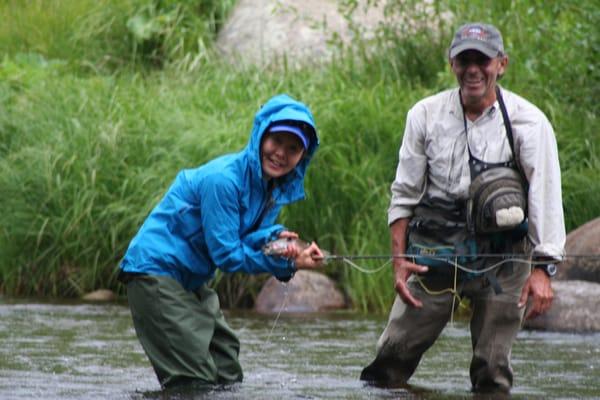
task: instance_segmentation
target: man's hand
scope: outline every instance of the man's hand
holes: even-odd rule
[[[404,303],[418,308],[422,307],[422,302],[411,295],[406,282],[412,273],[423,273],[427,271],[427,267],[415,264],[402,257],[394,257],[393,262],[395,281],[395,289],[398,294]],[[393,222],[390,227],[392,254],[403,255],[406,249],[406,243],[407,229],[411,218],[400,218]]]
[[[534,268],[523,288],[519,302],[518,307],[524,307],[527,303],[529,296],[532,296],[531,306],[529,308],[525,317],[525,319],[534,318],[546,312],[550,307],[553,301],[554,293],[551,287],[551,281],[547,274],[542,270]]]
[[[407,281],[412,273],[427,273],[428,267],[416,264],[415,264],[403,258],[394,260],[395,284],[395,289],[398,294],[405,304],[411,305],[417,308],[422,308],[422,302],[418,299],[414,297],[408,288]]]

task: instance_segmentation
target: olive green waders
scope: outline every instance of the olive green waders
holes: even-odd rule
[[[242,381],[243,375],[238,359],[240,343],[234,332],[227,324],[221,311],[217,294],[205,285],[195,292],[188,292],[176,281],[168,277],[143,275],[131,280],[127,283],[127,296],[136,332],[144,350],[151,362],[161,386],[166,387],[189,383],[208,384],[222,384]]]
[[[502,293],[496,294],[491,284],[485,276],[478,277],[458,283],[456,292],[471,300],[472,314],[470,325],[473,353],[470,368],[470,376],[473,389],[477,391],[509,391],[512,386],[513,376],[510,360],[512,345],[520,328],[524,309],[517,307],[521,291],[530,273],[530,268],[526,265],[515,265],[505,264],[505,268],[498,268],[495,272],[496,278],[502,289]],[[423,308],[408,307],[397,295],[391,311],[387,325],[377,344],[377,355],[374,361],[362,371],[361,379],[378,385],[389,386],[396,386],[405,384],[415,371],[425,351],[432,346],[451,317],[453,301],[453,295],[446,291],[441,294],[431,294],[453,287],[453,276],[437,277],[419,277],[429,294],[413,275],[408,282],[409,289],[414,296],[422,301]]]

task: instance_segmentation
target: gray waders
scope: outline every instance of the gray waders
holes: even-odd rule
[[[140,342],[153,367],[161,386],[168,387],[191,383],[198,384],[223,384],[241,381],[243,377],[242,369],[238,360],[240,342],[234,332],[227,324],[221,311],[217,294],[205,285],[194,292],[188,292],[176,281],[172,278],[160,276],[140,275],[127,282],[127,295],[135,329]]]
[[[522,289],[530,273],[530,269],[524,264],[513,267],[510,263],[493,270],[495,278],[502,288],[501,293],[496,293],[493,286],[485,275],[472,279],[460,281],[456,288],[458,294],[471,300],[472,314],[470,322],[471,341],[473,352],[470,367],[470,377],[473,389],[481,392],[492,391],[508,392],[512,386],[513,376],[510,360],[512,345],[520,328],[525,308],[517,308]],[[433,294],[453,287],[453,276],[444,274],[438,275],[427,275],[420,278],[427,291],[423,287],[414,275],[409,279],[408,286],[411,293],[422,301],[423,308],[408,307],[397,295],[389,317],[388,323],[377,344],[377,354],[375,360],[362,371],[360,379],[376,385],[389,387],[405,385],[416,369],[423,355],[435,342],[450,319],[452,311],[453,297],[452,293]],[[515,252],[523,251],[521,243],[515,245]],[[488,259],[484,266],[497,262],[497,259]]]

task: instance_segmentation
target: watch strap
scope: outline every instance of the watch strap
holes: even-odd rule
[[[558,270],[557,265],[553,263],[549,264],[543,264],[535,265],[535,268],[541,269],[545,272],[547,276],[552,277],[556,275]]]

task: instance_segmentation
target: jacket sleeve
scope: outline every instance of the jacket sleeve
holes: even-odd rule
[[[201,220],[209,256],[218,268],[228,273],[243,272],[252,274],[263,273],[270,273],[279,278],[286,278],[296,272],[291,262],[284,258],[264,256],[260,244],[267,242],[281,226],[275,226],[264,228],[243,239],[239,236],[240,228],[241,212],[238,199],[238,189],[235,183],[220,175],[206,176],[200,189],[201,193]]]
[[[243,243],[251,248],[257,249],[260,248],[270,241],[277,239],[279,234],[285,229],[282,225],[277,224],[264,228],[262,228],[256,231],[251,232],[242,239]]]

